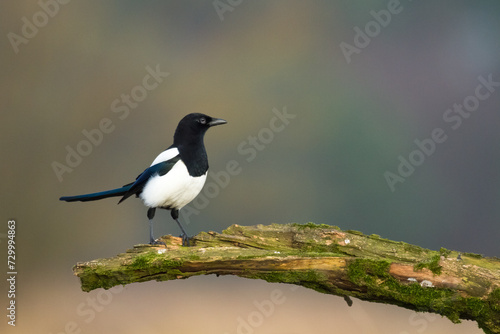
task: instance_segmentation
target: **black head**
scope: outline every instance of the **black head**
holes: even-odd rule
[[[203,140],[203,136],[210,127],[228,123],[225,120],[211,117],[207,115],[199,113],[192,113],[185,116],[179,123],[175,132],[174,137],[174,145],[177,146]]]

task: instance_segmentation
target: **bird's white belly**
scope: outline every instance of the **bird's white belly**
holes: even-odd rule
[[[199,194],[202,189],[206,179],[207,173],[199,177],[194,177],[190,176],[186,167],[182,161],[178,161],[167,174],[160,176],[157,175],[150,178],[140,195],[140,197],[147,207],[159,207],[180,209],[189,203]]]

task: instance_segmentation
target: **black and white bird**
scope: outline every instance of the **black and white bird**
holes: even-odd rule
[[[193,113],[185,116],[179,123],[175,131],[173,144],[157,156],[149,167],[137,177],[135,181],[117,189],[82,195],[61,197],[60,200],[69,202],[78,201],[92,201],[110,197],[121,196],[120,203],[132,195],[140,197],[148,208],[147,215],[150,226],[150,244],[160,243],[155,240],[153,234],[153,218],[157,208],[170,210],[172,217],[180,227],[183,244],[189,246],[189,238],[179,220],[179,210],[190,202],[199,194],[203,187],[206,179],[209,166],[206,150],[204,144],[204,135],[210,127],[227,123],[225,120],[211,117],[200,113]]]

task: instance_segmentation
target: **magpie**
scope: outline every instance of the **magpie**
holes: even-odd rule
[[[157,156],[149,167],[138,176],[134,182],[127,184],[120,188],[95,193],[73,196],[64,196],[59,200],[69,202],[80,201],[84,202],[98,200],[105,198],[121,196],[118,204],[133,195],[141,198],[143,202],[148,208],[147,213],[150,229],[150,244],[162,244],[162,242],[156,241],[153,236],[153,220],[157,208],[170,210],[171,216],[177,223],[181,230],[182,244],[189,247],[189,239],[186,232],[179,220],[179,210],[193,200],[201,191],[205,182],[209,167],[207,155],[204,143],[204,135],[210,127],[228,123],[224,120],[199,113],[192,113],[185,116],[179,123],[175,131],[173,144]]]

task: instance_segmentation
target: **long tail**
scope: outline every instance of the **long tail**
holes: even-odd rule
[[[131,188],[132,184],[129,184],[119,188],[111,190],[100,192],[88,194],[73,196],[68,196],[60,197],[60,200],[68,202],[80,201],[84,202],[89,201],[99,200],[105,198],[111,197],[122,196]]]

